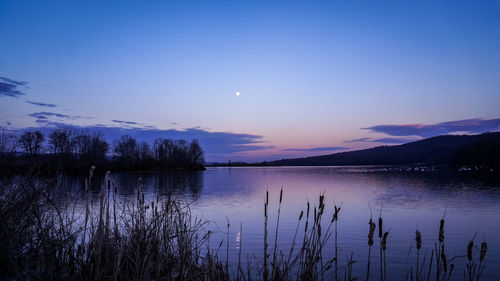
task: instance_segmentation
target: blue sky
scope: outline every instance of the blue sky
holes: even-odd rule
[[[199,138],[209,161],[258,160],[324,154],[385,144],[397,144],[439,134],[454,133],[476,133],[499,130],[500,120],[500,1],[8,1],[0,0],[0,126],[10,130],[67,125],[107,131],[109,135],[125,133],[144,138],[160,135],[187,138]]]

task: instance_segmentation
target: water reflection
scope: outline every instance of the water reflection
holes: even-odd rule
[[[447,245],[450,255],[462,255],[467,242],[477,233],[480,238],[486,237],[489,245],[488,260],[491,265],[500,263],[500,182],[491,178],[463,176],[443,171],[407,172],[382,167],[272,167],[234,168],[210,168],[205,172],[113,173],[109,176],[116,184],[119,201],[133,200],[141,186],[148,200],[169,195],[179,196],[190,200],[194,215],[205,218],[211,222],[211,228],[216,230],[213,238],[216,244],[227,237],[225,231],[226,219],[230,221],[230,255],[232,260],[236,260],[241,243],[243,256],[262,253],[263,211],[264,194],[268,189],[270,194],[270,225],[274,225],[280,188],[284,188],[284,199],[280,220],[279,245],[284,249],[290,246],[298,215],[308,201],[314,202],[322,192],[326,197],[326,212],[331,215],[334,201],[341,205],[339,240],[343,257],[352,251],[358,255],[357,269],[363,270],[366,253],[368,222],[372,210],[375,217],[383,206],[384,223],[392,230],[388,239],[391,265],[390,271],[397,275],[406,271],[405,261],[417,227],[422,233],[424,248],[432,249],[437,236],[439,221],[446,210],[446,233]],[[67,192],[98,200],[105,175],[95,175],[86,196],[84,179],[65,176],[62,188]],[[485,280],[500,280],[500,269],[490,265],[484,275]],[[332,245],[327,245],[326,251],[332,251]],[[240,221],[244,225],[240,233]]]
[[[81,197],[90,196],[90,199],[98,199],[101,188],[112,188],[116,186],[116,190],[121,201],[133,198],[139,189],[143,192],[148,199],[152,200],[159,196],[183,196],[192,200],[196,200],[200,197],[203,186],[204,176],[204,172],[194,171],[188,171],[184,172],[132,172],[114,173],[109,176],[109,181],[105,183],[105,174],[100,174],[94,175],[87,189],[86,184],[86,178],[71,176],[64,176],[61,180],[64,191]]]

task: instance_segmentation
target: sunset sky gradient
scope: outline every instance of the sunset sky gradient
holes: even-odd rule
[[[498,131],[500,126],[500,1],[130,1],[0,1],[0,126],[6,130],[17,131],[35,127],[45,130],[63,125],[102,131],[110,138],[118,134],[130,134],[145,140],[160,136],[189,139],[198,138],[206,151],[208,161],[255,161],[324,154],[389,144],[399,144],[441,134]]]

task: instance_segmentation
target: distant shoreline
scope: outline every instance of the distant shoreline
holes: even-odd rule
[[[500,132],[494,132],[475,135],[444,135],[425,139],[400,145],[388,146],[380,146],[372,148],[324,155],[298,158],[293,158],[253,163],[240,162],[212,163],[206,166],[329,166],[355,166],[378,165],[425,166],[441,166],[454,167],[457,169],[470,169],[478,170],[477,167],[481,167],[481,169],[493,169],[493,171],[498,171],[500,166]]]

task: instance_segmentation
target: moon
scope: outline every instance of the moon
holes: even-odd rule
[[[236,96],[240,96],[240,92],[236,92],[235,94]]]

